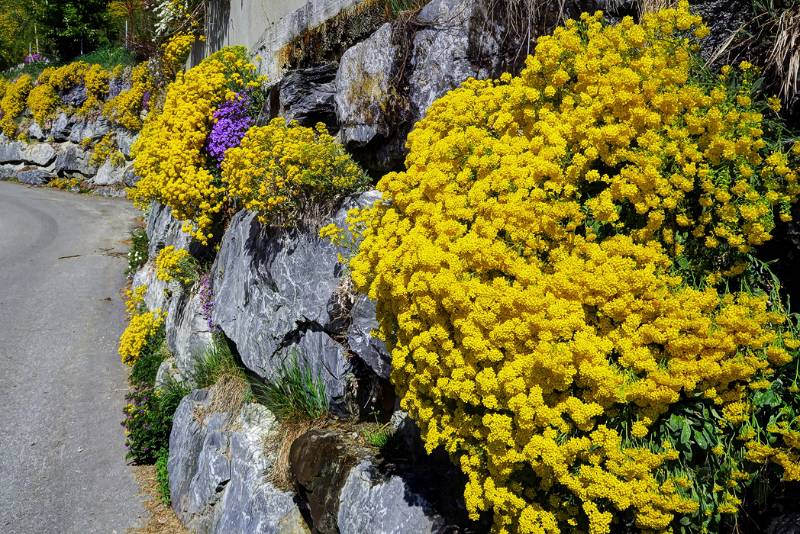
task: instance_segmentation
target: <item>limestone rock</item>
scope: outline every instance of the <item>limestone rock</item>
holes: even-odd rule
[[[3,134],[0,134],[0,163],[17,163],[22,162],[23,159],[22,154],[25,147],[24,143],[10,139]]]
[[[202,303],[199,292],[195,291],[181,296],[180,301],[175,307],[174,311],[167,318],[166,327],[168,344],[175,358],[178,370],[185,376],[190,376],[195,367],[195,363],[205,350],[212,342],[212,334],[207,320],[204,316],[202,310]]]
[[[90,153],[80,146],[73,143],[64,143],[58,146],[57,155],[53,171],[60,175],[78,173],[86,177],[95,175],[98,168],[90,163]]]
[[[42,168],[29,166],[24,166],[16,174],[17,179],[22,183],[30,185],[43,185],[47,183],[55,177],[52,173]]]
[[[27,132],[29,138],[36,140],[42,141],[46,139],[46,136],[41,127],[37,122],[33,121],[29,126]]]
[[[173,418],[168,466],[172,501],[175,512],[194,533],[309,533],[291,493],[277,489],[267,479],[267,474],[275,459],[274,450],[268,453],[263,444],[276,432],[276,421],[265,407],[249,404],[244,406],[238,414],[208,413],[213,395],[208,390],[197,390],[182,400]]]
[[[107,159],[100,167],[92,179],[93,183],[98,186],[124,184],[125,176],[130,164],[118,167],[113,164],[110,159]]]
[[[292,71],[286,74],[279,85],[279,115],[289,120],[295,120],[302,125],[312,127],[319,122],[326,124],[330,130],[335,130],[337,125],[335,95],[336,91],[335,79],[337,70],[337,64],[324,64],[314,67]]]
[[[376,460],[369,451],[359,447],[344,435],[331,430],[311,430],[295,440],[290,449],[290,462],[300,496],[307,502],[310,518],[316,532],[326,533],[357,534],[367,532],[378,532],[387,534],[422,533],[441,532],[447,522],[434,508],[430,502],[422,495],[402,476],[389,471],[381,472]]]
[[[192,241],[191,237],[182,231],[182,223],[172,217],[170,207],[154,202],[152,202],[149,208],[146,220],[146,231],[149,241],[149,257],[152,261],[159,251],[166,246],[172,245],[178,248],[183,248],[188,249]]]
[[[392,24],[386,23],[368,39],[347,50],[341,58],[336,77],[336,94],[335,98],[342,142],[349,147],[363,147],[377,138],[388,138],[394,129],[387,111],[393,100],[393,77],[399,61],[399,51],[392,41]]]
[[[95,142],[112,130],[109,122],[102,116],[87,118],[78,120],[70,131],[69,140],[75,143],[81,143],[86,139],[90,139]]]
[[[60,112],[52,124],[50,131],[50,135],[55,141],[60,142],[68,141],[75,123],[74,117],[69,116],[63,112]]]
[[[132,146],[136,139],[138,134],[135,133],[123,128],[119,128],[116,132],[117,145],[119,149],[125,157],[130,159]]]
[[[391,371],[391,357],[384,343],[371,335],[372,331],[378,328],[378,323],[376,317],[376,307],[374,301],[363,295],[357,295],[351,311],[351,323],[347,332],[347,338],[350,349],[355,352],[380,378],[388,379]]]
[[[44,143],[36,143],[32,144],[28,144],[22,152],[22,158],[23,162],[42,167],[45,167],[52,163],[56,158],[56,150],[50,144]]]
[[[479,3],[472,0],[433,0],[424,7],[417,16],[417,21],[423,28],[415,33],[409,80],[409,97],[415,122],[422,117],[430,105],[438,98],[470,77],[478,76],[479,72],[473,65],[470,59],[470,22]]]

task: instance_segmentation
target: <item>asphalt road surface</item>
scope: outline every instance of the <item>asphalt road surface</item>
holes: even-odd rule
[[[116,343],[126,321],[120,291],[124,283],[126,238],[136,213],[128,202],[0,182],[0,531],[4,533],[122,533],[142,522],[145,514],[134,478],[125,461],[124,433],[120,425],[126,387],[126,370],[116,354]]]

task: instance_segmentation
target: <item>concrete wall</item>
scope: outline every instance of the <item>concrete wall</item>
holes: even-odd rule
[[[190,60],[191,65],[198,63],[201,59],[225,46],[236,45],[243,45],[249,48],[253,55],[259,54],[263,60],[260,67],[262,73],[267,75],[272,82],[280,79],[285,71],[285,58],[282,49],[296,37],[334,17],[343,10],[366,0],[207,0],[206,35],[207,39],[205,44],[196,47]]]

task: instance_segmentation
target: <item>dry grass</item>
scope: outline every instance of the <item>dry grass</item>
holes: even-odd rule
[[[155,467],[151,465],[130,467],[140,487],[140,494],[146,497],[144,504],[145,508],[149,514],[146,524],[142,528],[129,530],[127,534],[189,534],[170,507],[163,504],[159,498],[155,471]]]
[[[774,23],[776,29],[775,40],[768,60],[774,70],[778,80],[781,95],[787,103],[791,103],[800,91],[800,3],[783,11]]]
[[[206,416],[215,413],[226,413],[229,425],[237,417],[242,407],[251,394],[250,385],[246,378],[243,374],[225,373],[219,376],[216,382],[210,389],[211,400],[208,406],[200,410],[195,416],[202,423]]]
[[[655,12],[666,8],[675,6],[677,4],[677,0],[639,0],[638,4],[638,8],[640,15]]]
[[[281,489],[293,491],[292,473],[290,461],[290,452],[291,446],[296,439],[308,431],[326,426],[324,420],[310,421],[297,420],[299,421],[284,421],[280,423],[279,430],[265,440],[264,446],[265,450],[277,450],[277,456],[268,476],[270,481],[277,487]]]

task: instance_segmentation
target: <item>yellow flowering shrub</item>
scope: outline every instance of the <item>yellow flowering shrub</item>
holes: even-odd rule
[[[124,164],[125,160],[124,155],[119,149],[117,145],[116,132],[109,132],[102,137],[94,146],[89,162],[93,165],[101,165],[110,159],[112,164],[116,166],[120,166]]]
[[[175,248],[174,246],[170,245],[160,250],[155,260],[156,274],[158,279],[166,282],[175,281],[184,286],[192,285],[198,278],[198,263],[190,254],[187,250]]]
[[[0,112],[3,114],[0,117],[0,131],[8,137],[14,137],[17,129],[16,119],[22,113],[25,108],[25,104],[32,87],[32,80],[31,76],[24,74],[12,82],[8,83],[3,93],[2,100],[0,100]]]
[[[101,109],[109,90],[109,84],[112,74],[111,72],[96,64],[93,64],[86,69],[84,76],[84,82],[86,89],[86,100],[78,111],[82,114],[86,114],[95,109]]]
[[[48,67],[41,72],[37,80],[36,85],[29,93],[27,104],[35,120],[41,124],[50,119],[57,110],[61,101],[59,93],[84,83],[86,74],[92,68],[86,63],[79,61],[57,67]]]
[[[107,119],[132,131],[139,131],[142,126],[141,116],[146,96],[152,94],[155,89],[153,78],[148,64],[144,62],[137,65],[132,69],[130,88],[122,91],[116,96],[108,100],[103,107],[103,114]]]
[[[255,67],[246,61],[246,51],[242,46],[223,49],[203,60],[200,64],[184,73],[179,73],[175,81],[169,85],[161,112],[149,114],[140,135],[133,147],[134,167],[141,180],[130,191],[130,197],[142,208],[153,199],[171,207],[173,216],[186,222],[183,228],[203,244],[213,237],[212,226],[225,205],[225,190],[220,180],[207,166],[207,155],[204,149],[207,136],[212,124],[214,110],[224,100],[239,91],[260,86],[264,78],[257,75]]]
[[[266,126],[250,128],[239,145],[228,150],[222,163],[222,179],[230,195],[240,199],[245,209],[258,212],[262,223],[283,223],[294,220],[300,214],[308,214],[312,209],[325,210],[326,201],[332,201],[340,195],[357,190],[368,183],[366,175],[327,131],[324,124],[318,124],[314,129],[293,124],[287,125],[284,119],[279,117],[272,120]]]
[[[122,334],[120,338],[118,351],[121,358],[122,362],[128,365],[133,365],[140,355],[150,339],[158,335],[159,331],[164,327],[165,314],[158,309],[151,312],[146,312],[134,314],[130,319],[128,326]]]
[[[167,77],[171,77],[182,68],[188,57],[193,43],[198,39],[194,34],[184,33],[178,33],[173,36],[163,45],[161,60]]]
[[[785,479],[799,480],[800,411],[795,366],[800,341],[777,296],[746,290],[751,273],[746,254],[770,238],[774,213],[786,214],[798,195],[797,154],[767,140],[767,127],[751,94],[752,68],[745,64],[710,83],[694,71],[695,40],[709,32],[683,1],[677,6],[608,26],[599,14],[583,16],[539,41],[520,76],[483,81],[471,80],[434,103],[409,137],[406,171],[387,175],[377,185],[384,199],[372,207],[352,212],[347,221],[362,243],[350,262],[353,284],[376,301],[380,335],[392,352],[392,378],[404,408],[419,424],[428,450],[443,446],[467,474],[466,503],[472,518],[492,510],[495,533],[606,532],[629,523],[645,531],[665,531],[685,517],[702,531],[737,509],[742,488],[767,461],[780,466]]]

